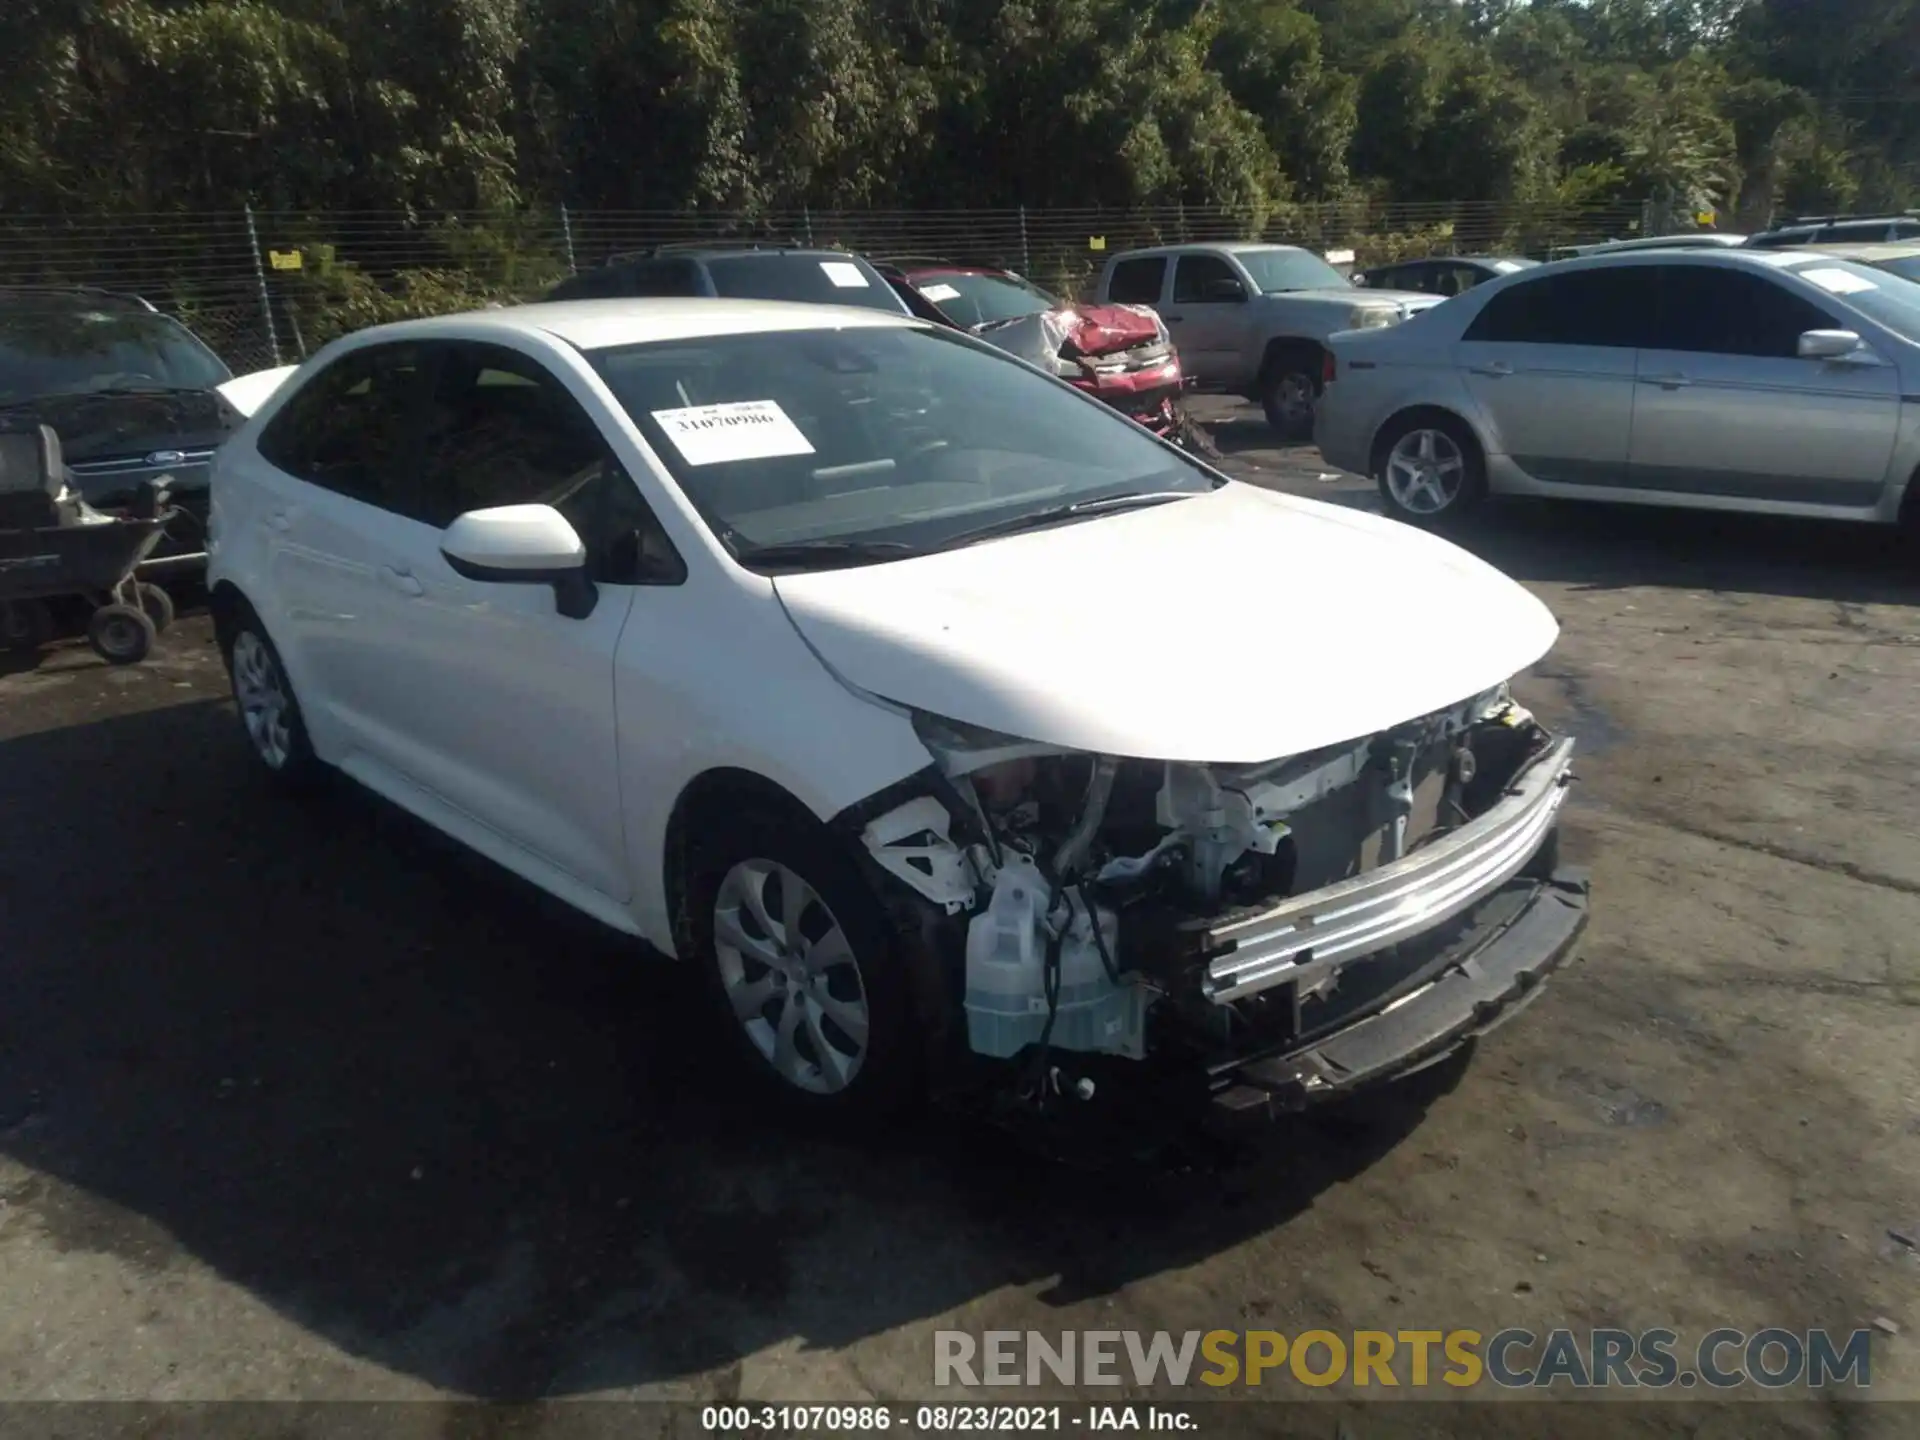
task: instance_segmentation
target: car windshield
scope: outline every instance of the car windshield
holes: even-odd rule
[[[91,311],[61,307],[0,308],[0,403],[60,393],[83,393],[106,389],[152,387],[211,388],[233,377],[226,366],[185,328],[169,318],[148,312]]]
[[[1790,266],[1790,273],[1822,289],[1838,301],[1911,340],[1920,342],[1920,283],[1887,271],[1832,257],[1816,256]]]
[[[871,267],[849,256],[768,252],[719,257],[705,261],[717,294],[723,297],[848,305],[882,310],[895,315],[907,313],[902,301]]]
[[[1304,250],[1275,248],[1270,250],[1245,250],[1236,252],[1234,258],[1244,266],[1261,292],[1271,293],[1324,288],[1347,288],[1352,284],[1340,271],[1320,257]]]
[[[782,568],[813,568],[848,562],[855,546],[898,547],[901,554],[942,548],[1060,506],[1132,495],[1204,492],[1221,481],[1106,406],[959,332],[929,327],[885,327],[768,332],[657,342],[591,351],[589,358],[676,482],[715,533],[751,567],[756,548],[783,546]],[[792,556],[809,547],[817,556],[796,562]]]
[[[1908,280],[1920,282],[1920,254],[1887,259],[1875,262],[1874,267]]]
[[[912,276],[910,281],[919,293],[959,324],[970,327],[1017,319],[1056,308],[1059,302],[1044,291],[1012,275],[946,272],[934,272]]]

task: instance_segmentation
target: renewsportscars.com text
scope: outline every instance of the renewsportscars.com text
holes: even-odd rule
[[[1150,1385],[1224,1387],[1274,1385],[1392,1387],[1608,1388],[1722,1390],[1748,1385],[1772,1389],[1847,1386],[1864,1389],[1871,1383],[1871,1332],[1717,1329],[1689,1343],[1670,1329],[1573,1331],[1509,1328],[1485,1334],[1477,1330],[1233,1331],[1066,1331],[1051,1335],[1032,1331],[934,1332],[935,1386]]]

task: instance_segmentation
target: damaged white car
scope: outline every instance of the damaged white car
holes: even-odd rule
[[[1069,1113],[1184,1096],[1218,1114],[1292,1108],[1424,1065],[1509,1014],[1570,951],[1586,919],[1585,879],[1558,866],[1555,836],[1573,749],[1514,704],[1505,683],[1550,650],[1557,623],[1530,593],[1448,542],[1400,524],[1235,483],[1069,386],[968,336],[869,310],[702,299],[554,303],[373,328],[332,343],[220,450],[213,479],[211,596],[241,718],[260,763],[288,782],[340,770],[578,908],[709,976],[717,1020],[748,1064],[799,1102],[865,1112],[938,1092]]]

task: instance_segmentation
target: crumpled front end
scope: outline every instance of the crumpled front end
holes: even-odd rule
[[[876,867],[918,897],[953,1021],[949,1032],[968,1069],[1033,1102],[1089,1100],[1116,1075],[1175,1072],[1227,1112],[1290,1110],[1417,1067],[1498,1023],[1568,954],[1586,919],[1585,880],[1557,865],[1557,823],[1571,781],[1573,741],[1551,736],[1500,687],[1386,731],[1251,767],[1169,763],[1069,752],[920,715],[915,722],[936,763],[931,789],[866,821],[861,838]]]
[[[1056,375],[1162,434],[1176,422],[1177,402],[1184,384],[1179,358],[1164,321],[1150,307],[1118,304],[1074,307],[1045,311],[980,328],[976,333],[986,341]]]

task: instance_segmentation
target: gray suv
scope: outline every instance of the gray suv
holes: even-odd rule
[[[1100,278],[1097,298],[1104,303],[1140,304],[1156,309],[1166,323],[1186,373],[1197,389],[1237,394],[1262,405],[1270,425],[1286,438],[1303,439],[1310,433],[1323,372],[1326,338],[1339,330],[1394,325],[1415,312],[1442,303],[1443,296],[1357,286],[1321,256],[1300,247],[1258,243],[1178,244],[1126,252],[1111,257]]]
[[[1920,283],[1816,251],[1714,251],[1648,250],[1558,262],[1492,281],[1392,330],[1336,336],[1315,436],[1329,464],[1377,479],[1391,513],[1423,524],[1461,512],[1490,492],[1915,524],[1920,427]]]

